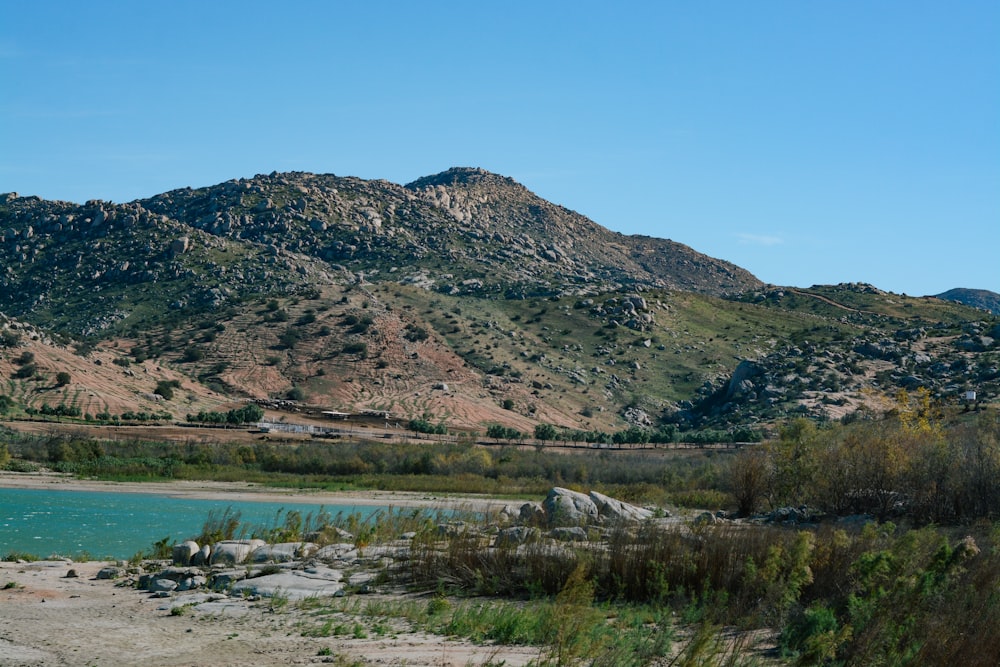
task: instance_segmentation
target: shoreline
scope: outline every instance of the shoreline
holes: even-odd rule
[[[461,495],[436,495],[417,492],[366,490],[345,491],[341,492],[304,489],[287,489],[242,482],[195,481],[183,480],[168,482],[120,482],[80,479],[64,473],[43,472],[25,473],[0,471],[0,488],[142,494],[168,497],[218,501],[255,502],[407,507],[418,507],[483,511],[501,508],[513,502],[483,496]]]

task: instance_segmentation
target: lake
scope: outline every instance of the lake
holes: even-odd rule
[[[128,559],[140,551],[146,551],[158,540],[169,537],[170,544],[198,535],[211,511],[220,516],[227,508],[240,513],[241,523],[252,528],[282,525],[285,513],[290,510],[299,511],[304,519],[308,515],[316,516],[321,509],[331,515],[356,513],[365,518],[388,507],[331,505],[245,501],[206,500],[134,493],[7,488],[0,488],[0,559],[12,552],[33,554],[44,558],[56,555],[74,558],[83,555],[101,559]]]

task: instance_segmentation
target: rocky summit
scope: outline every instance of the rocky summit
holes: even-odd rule
[[[175,420],[223,414],[250,399],[275,405],[280,400],[314,412],[374,415],[426,429],[505,427],[507,431],[584,439],[632,428],[630,437],[652,437],[665,431],[760,429],[795,414],[823,419],[846,417],[902,390],[923,389],[941,400],[988,400],[1000,390],[997,320],[990,312],[943,300],[891,294],[863,284],[793,288],[766,286],[745,270],[670,240],[617,234],[567,208],[546,201],[511,179],[476,168],[455,168],[405,185],[326,174],[272,173],[120,204],[95,200],[80,204],[0,194],[0,373],[10,380],[0,396],[0,409],[11,415],[46,413],[101,421],[141,416]]]

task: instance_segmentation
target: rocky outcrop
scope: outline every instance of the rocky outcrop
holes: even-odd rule
[[[553,487],[542,504],[549,525],[574,526],[588,524],[595,524],[599,522],[599,514],[597,506],[591,498],[584,494],[560,487]]]
[[[651,518],[653,514],[650,510],[640,508],[593,491],[589,495],[559,487],[554,487],[550,491],[541,506],[546,524],[559,527],[572,527],[603,524],[603,525],[632,522],[640,522]],[[522,517],[539,518],[533,509],[526,511],[522,506]]]
[[[589,496],[596,506],[601,520],[606,523],[637,522],[644,521],[653,517],[653,511],[638,507],[604,495],[592,490]]]
[[[342,594],[344,589],[343,575],[342,571],[321,566],[306,566],[276,573],[243,579],[233,584],[230,591],[235,595],[257,595],[269,597],[279,594],[294,600],[298,600],[313,597],[327,597]]]

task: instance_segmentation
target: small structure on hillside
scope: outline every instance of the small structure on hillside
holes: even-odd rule
[[[977,392],[974,390],[966,390],[963,395],[964,410],[967,411],[969,410],[971,406],[977,406]]]

